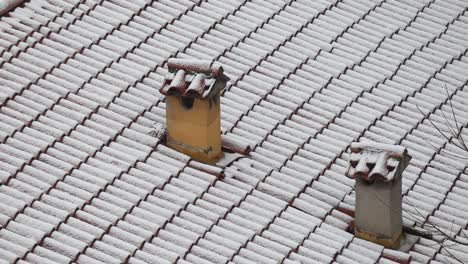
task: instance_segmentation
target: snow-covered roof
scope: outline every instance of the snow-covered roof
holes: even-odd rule
[[[451,236],[461,239],[468,225],[468,159],[455,158],[450,154],[465,155],[439,134],[432,123],[445,130],[445,117],[452,121],[451,106],[466,138],[468,114],[466,83],[468,78],[468,16],[464,0],[318,0],[259,0],[247,1],[195,0],[125,1],[35,0],[26,1],[0,18],[0,263],[213,263],[388,263],[411,256],[413,263],[455,263],[457,258],[468,262],[468,247],[421,238],[408,254],[395,252],[355,237],[348,230],[354,210],[354,181],[345,176],[351,142],[368,140],[405,147],[413,158],[403,175],[404,224],[413,225],[417,222],[433,223]],[[154,132],[166,122],[164,96],[159,93],[170,57],[218,61],[230,79],[221,97],[223,134],[253,147],[249,157],[239,159],[226,168],[222,179],[193,165],[189,158],[160,144]]]

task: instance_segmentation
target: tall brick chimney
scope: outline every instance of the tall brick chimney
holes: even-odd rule
[[[347,171],[347,176],[356,179],[355,235],[359,237],[382,245],[389,248],[398,248],[402,237],[402,173],[407,166],[411,158],[404,147],[377,143],[373,142],[355,142],[351,144],[351,154]]]

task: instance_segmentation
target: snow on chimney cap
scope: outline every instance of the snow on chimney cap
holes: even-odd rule
[[[395,174],[400,163],[406,156],[410,158],[407,154],[406,148],[400,146],[370,142],[353,142],[351,145],[351,153],[348,168],[346,172],[346,175],[351,178],[361,177],[363,179],[372,183],[377,178],[386,182],[391,181],[395,178]],[[409,160],[404,160],[403,166],[406,167]]]
[[[207,98],[223,89],[229,78],[224,75],[222,67],[216,62],[204,60],[193,60],[172,58],[168,60],[169,72],[166,77],[160,92],[165,95],[176,95],[184,97],[199,98]],[[221,85],[216,85],[217,82]]]
[[[213,61],[206,60],[190,59],[184,59],[172,58],[168,60],[168,66],[170,73],[179,70],[184,70],[190,72],[202,73],[210,75],[213,77],[218,77],[223,74],[223,70],[220,64]]]
[[[361,142],[355,142],[351,143],[351,152],[356,153],[361,152],[362,150],[378,152],[387,152],[389,156],[395,157],[398,158],[402,158],[406,150],[404,147],[396,145],[385,144],[369,141],[365,141]]]

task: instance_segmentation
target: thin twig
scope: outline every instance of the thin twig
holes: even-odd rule
[[[449,99],[449,102],[451,110],[454,120],[457,130],[458,131],[457,138],[459,137],[461,140],[462,144],[465,148],[465,150],[468,150],[468,146],[466,145],[462,136],[461,135],[461,129],[459,125],[458,126],[458,121],[456,117],[455,110],[454,112],[453,104],[451,99]],[[446,83],[445,86],[448,98],[450,98],[450,96],[447,85]]]
[[[459,244],[468,246],[468,243],[466,242],[460,241],[453,238],[448,234],[436,225],[434,224],[428,219],[426,222],[428,224],[432,227],[439,233],[447,239],[447,240],[458,243]],[[417,213],[421,215],[421,217],[424,217],[414,205],[408,200],[406,201],[410,203],[410,204],[416,211]]]
[[[429,121],[432,126],[436,129],[438,133],[442,136],[449,142],[456,146],[458,148],[464,151],[468,151],[468,147],[462,144],[462,145],[457,144],[457,142],[454,142],[451,137],[448,137],[445,132],[442,131],[432,120],[428,118],[427,120]],[[447,125],[453,137],[457,137],[457,133],[453,132],[452,129],[453,129],[449,123],[447,122]],[[424,115],[425,115],[419,106],[416,106],[416,107],[421,114]],[[444,116],[446,121],[448,120],[447,119],[443,111],[441,111]]]

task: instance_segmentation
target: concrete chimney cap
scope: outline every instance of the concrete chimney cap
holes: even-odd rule
[[[385,182],[392,181],[395,177],[398,166],[402,163],[404,169],[407,165],[408,161],[409,161],[406,148],[400,146],[370,142],[355,142],[351,144],[351,153],[347,170],[346,175],[351,178],[361,177],[363,179],[372,183],[376,178]]]

